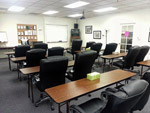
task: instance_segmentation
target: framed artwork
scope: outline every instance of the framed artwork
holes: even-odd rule
[[[92,26],[85,26],[85,34],[92,34]]]
[[[101,39],[101,31],[93,31],[93,38],[96,39]]]

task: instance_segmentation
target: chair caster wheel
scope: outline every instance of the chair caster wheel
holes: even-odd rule
[[[51,110],[54,111],[55,110],[54,106],[51,106]]]

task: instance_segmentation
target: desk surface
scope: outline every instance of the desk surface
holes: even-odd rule
[[[11,52],[6,52],[3,54],[8,55],[14,55],[16,53],[13,51]]]
[[[137,64],[145,66],[150,66],[150,60],[147,60],[139,62]]]
[[[26,60],[26,56],[22,57],[17,57],[11,58],[11,61],[15,62],[20,61],[25,61]]]
[[[101,56],[101,58],[110,59],[122,57],[127,55],[127,53],[118,53],[120,54],[115,54],[105,55]]]
[[[38,73],[40,70],[40,66],[36,66],[34,67],[23,68],[19,70],[24,74],[29,74]],[[74,64],[74,59],[73,61],[69,61],[68,63],[68,67],[75,65]]]
[[[52,97],[55,102],[60,103],[68,101],[75,98],[83,95],[97,90],[113,84],[126,79],[131,77],[135,75],[135,73],[130,72],[118,69],[117,70],[111,71],[101,74],[101,78],[93,81],[91,81],[87,79],[86,78],[75,81],[61,85],[55,87],[49,88],[45,90],[47,94],[51,97]]]

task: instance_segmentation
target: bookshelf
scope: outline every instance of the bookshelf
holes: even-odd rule
[[[30,42],[37,41],[37,25],[25,24],[17,24],[17,29],[18,43],[21,43],[21,40],[30,40]]]

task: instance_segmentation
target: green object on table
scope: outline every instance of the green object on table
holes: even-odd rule
[[[87,79],[90,80],[95,80],[100,78],[100,73],[96,72],[92,72],[92,73],[87,74]]]
[[[89,48],[91,47],[84,49],[87,51],[92,50]]]

